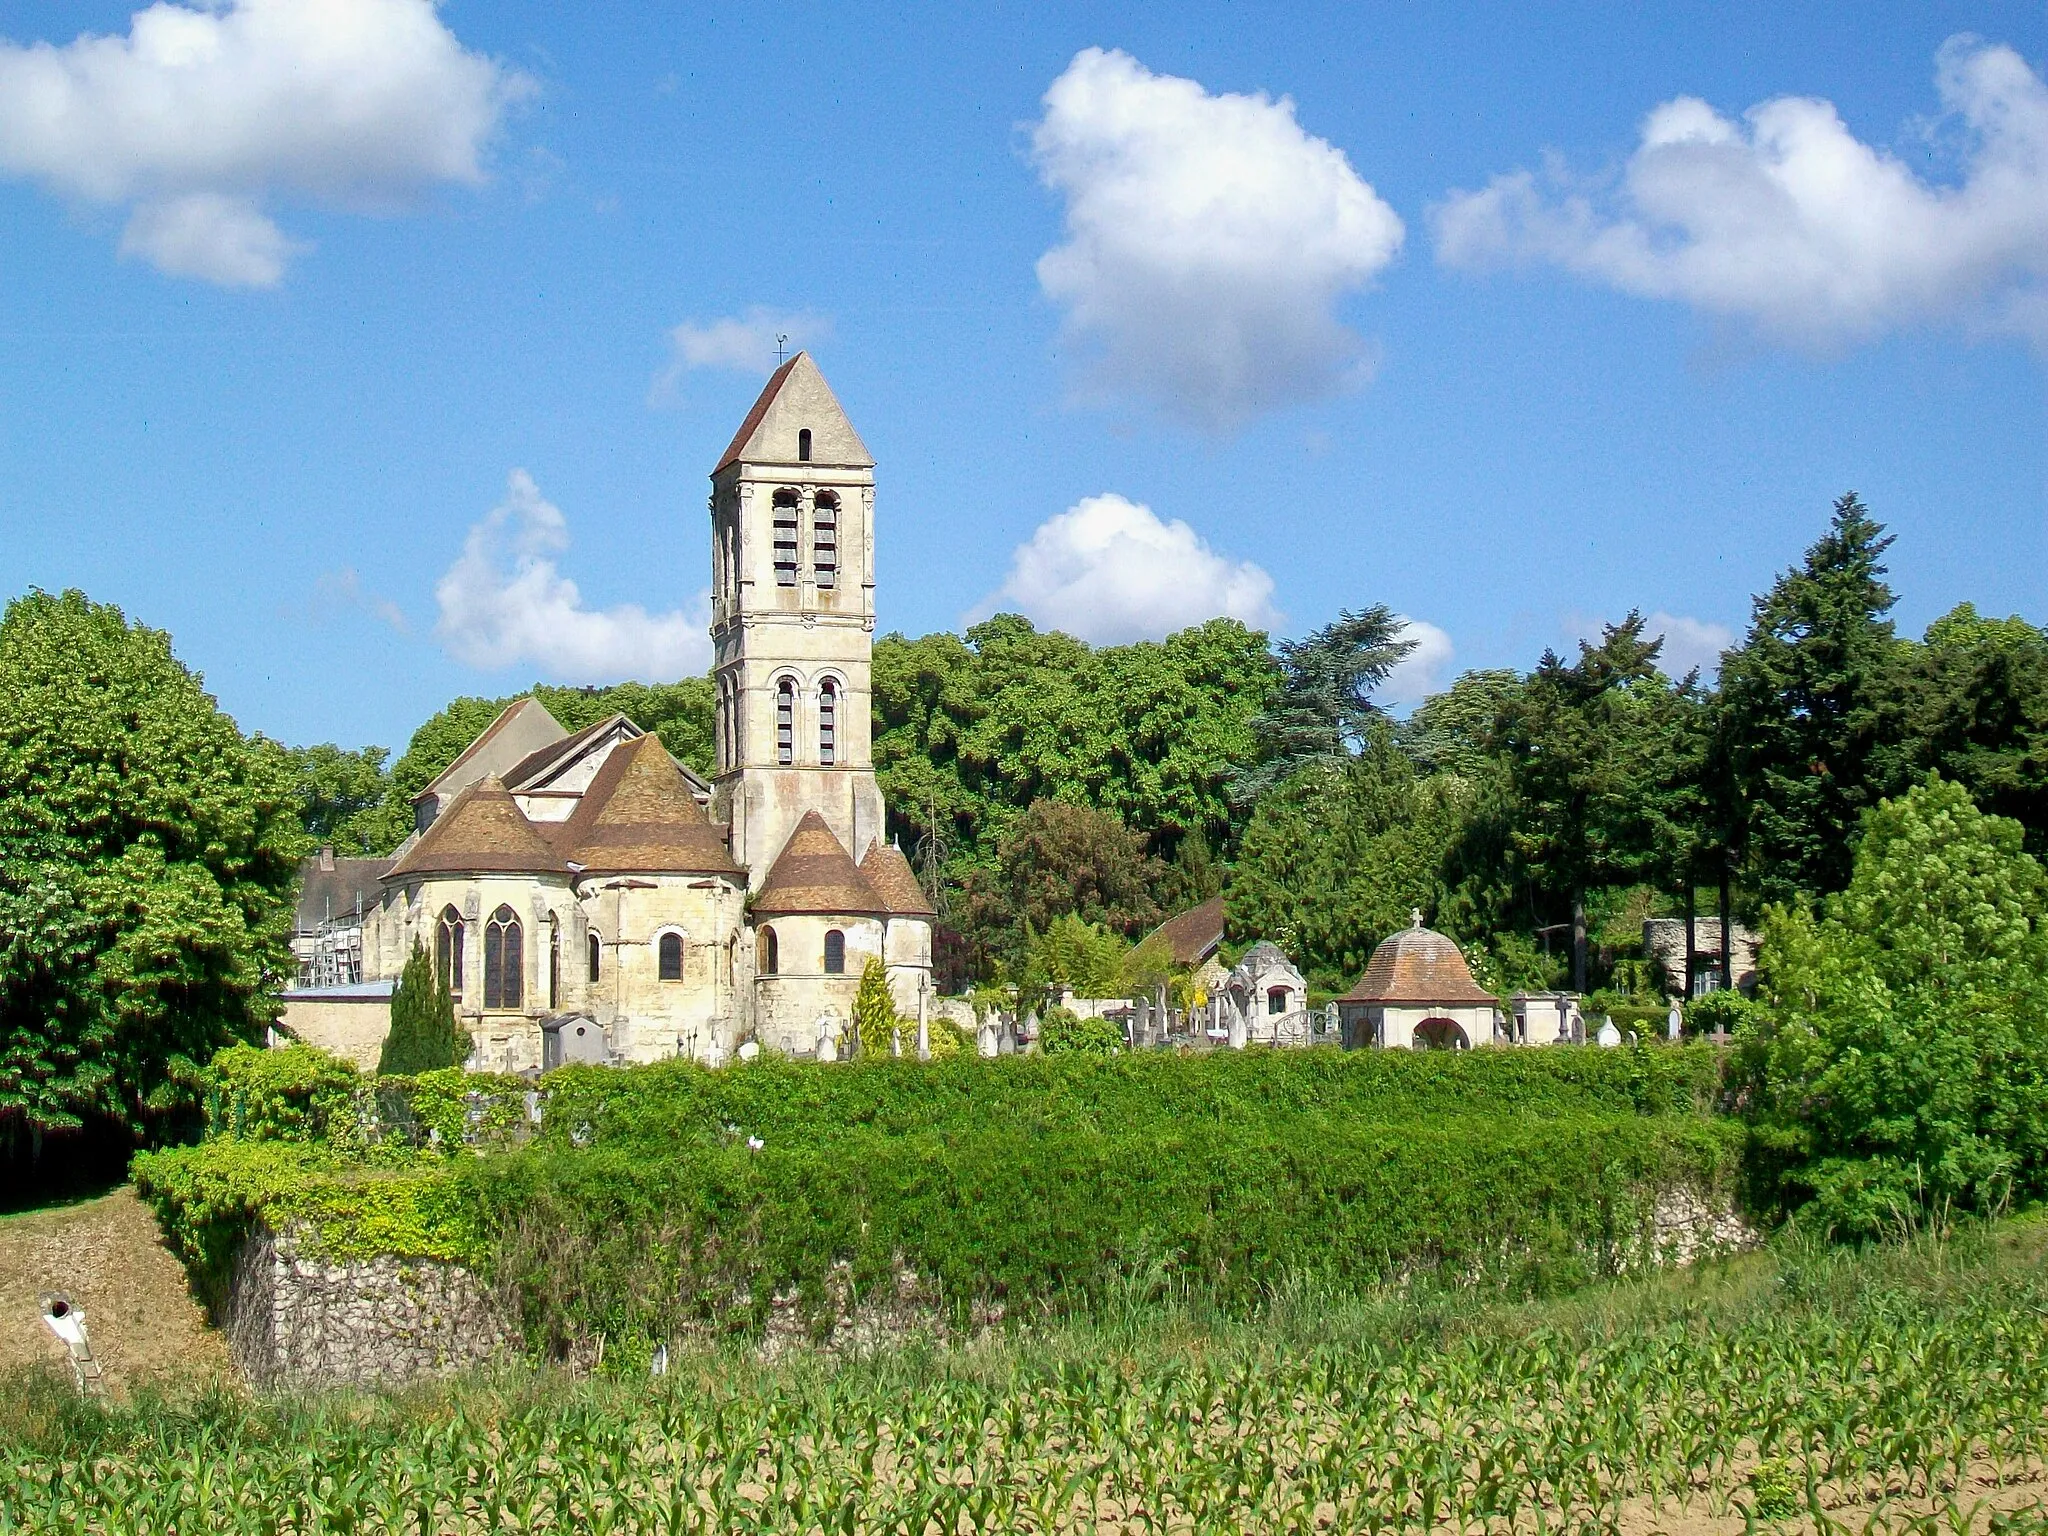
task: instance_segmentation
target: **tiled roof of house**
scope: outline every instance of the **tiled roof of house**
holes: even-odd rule
[[[569,859],[591,872],[665,872],[740,876],[742,872],[731,856],[722,829],[711,824],[684,777],[657,736],[645,735],[616,747],[604,762],[575,812],[554,839]]]
[[[1220,894],[1166,921],[1148,935],[1146,942],[1162,937],[1170,947],[1174,963],[1183,967],[1196,966],[1216,953],[1224,936],[1226,921],[1225,899]]]
[[[818,812],[812,809],[801,819],[753,900],[754,911],[760,915],[814,914],[819,915],[890,914],[890,905],[863,874]]]
[[[1422,927],[1418,916],[1413,927],[1388,937],[1376,948],[1360,981],[1340,1001],[1347,1002],[1434,1005],[1494,1004],[1498,1000],[1475,982],[1457,943],[1442,934]]]
[[[859,865],[859,871],[887,904],[891,916],[932,918],[937,915],[901,849],[877,839]]]
[[[463,790],[386,875],[387,881],[428,874],[564,872],[566,867],[563,857],[521,812],[516,801],[494,774]]]

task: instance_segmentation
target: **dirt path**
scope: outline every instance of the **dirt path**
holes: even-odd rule
[[[70,1206],[0,1218],[0,1372],[43,1361],[68,1372],[65,1349],[39,1319],[38,1293],[62,1289],[85,1311],[92,1343],[116,1391],[150,1378],[173,1376],[184,1386],[211,1375],[232,1375],[223,1338],[207,1325],[177,1260],[163,1245],[154,1216],[130,1188]]]

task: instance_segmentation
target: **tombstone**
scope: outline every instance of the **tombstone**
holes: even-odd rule
[[[555,1014],[541,1020],[543,1036],[542,1066],[544,1071],[565,1065],[582,1064],[602,1065],[610,1062],[610,1054],[603,1029],[589,1015]]]
[[[1598,1045],[1603,1048],[1618,1047],[1622,1042],[1621,1032],[1614,1024],[1610,1017],[1603,1015],[1595,1038]]]

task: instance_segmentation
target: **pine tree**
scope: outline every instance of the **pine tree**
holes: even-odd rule
[[[1829,529],[1808,551],[1801,567],[1786,572],[1756,602],[1748,636],[1724,661],[1715,757],[1727,801],[1728,831],[1751,893],[1761,902],[1789,900],[1796,894],[1839,891],[1849,880],[1860,817],[1902,779],[1902,654],[1887,614],[1895,602],[1880,558],[1892,542],[1852,491],[1836,501]]]
[[[456,1021],[452,997],[447,981],[435,975],[434,965],[417,939],[391,999],[391,1026],[381,1053],[378,1070],[381,1075],[411,1075],[463,1065],[472,1048],[469,1038]]]

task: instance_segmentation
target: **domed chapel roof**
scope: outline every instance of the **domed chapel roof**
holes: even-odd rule
[[[1497,1004],[1497,999],[1476,983],[1458,945],[1447,936],[1423,927],[1417,910],[1410,928],[1391,935],[1376,948],[1361,979],[1339,1002],[1420,1005],[1454,1005]]]

